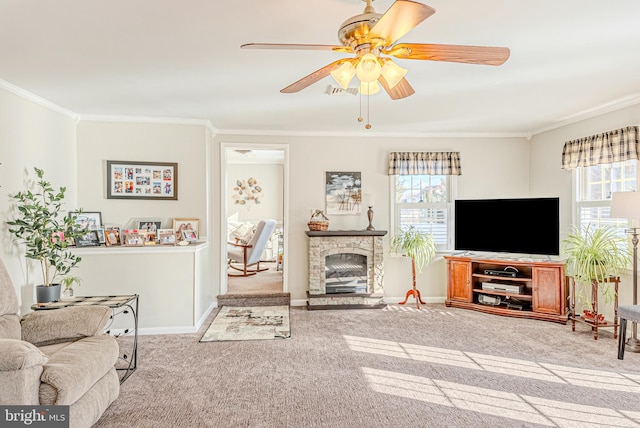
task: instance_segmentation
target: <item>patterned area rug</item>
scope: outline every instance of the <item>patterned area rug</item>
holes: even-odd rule
[[[290,337],[289,305],[277,306],[237,307],[226,306],[222,307],[199,342],[220,341],[234,341],[255,340],[282,339]]]

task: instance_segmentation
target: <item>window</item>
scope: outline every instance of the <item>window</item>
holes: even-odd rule
[[[436,243],[438,250],[452,249],[453,233],[450,229],[450,225],[452,193],[452,177],[447,175],[395,175],[390,177],[393,181],[394,225],[396,230],[412,226],[432,234]]]
[[[586,167],[577,167],[576,173],[576,226],[585,227],[590,223],[624,227],[628,224],[624,219],[609,218],[612,192],[633,191],[638,190],[638,172],[636,159],[607,164],[602,164]]]

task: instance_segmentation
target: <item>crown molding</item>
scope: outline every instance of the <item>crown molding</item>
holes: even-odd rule
[[[411,138],[530,138],[530,133],[526,132],[494,133],[483,133],[479,132],[475,133],[422,133],[418,132],[412,133],[364,131],[358,132],[321,132],[297,131],[250,130],[231,129],[217,129],[217,135],[234,135],[257,136],[316,137],[392,137],[398,138],[402,137]]]
[[[194,125],[200,125],[208,127],[209,121],[204,119],[175,118],[165,117],[147,117],[112,115],[102,115],[80,114],[77,120],[84,121],[120,122],[131,123],[144,123],[167,124]]]
[[[630,96],[629,96],[605,103],[595,107],[558,119],[556,123],[531,131],[531,135],[535,135],[546,132],[588,119],[619,110],[628,107],[640,104],[640,94],[635,94]]]
[[[24,99],[35,103],[52,111],[60,114],[74,120],[78,121],[78,115],[75,113],[48,100],[23,89],[6,81],[0,79],[0,88],[12,93]]]

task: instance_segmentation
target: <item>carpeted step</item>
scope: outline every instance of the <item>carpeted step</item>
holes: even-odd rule
[[[271,292],[270,293],[248,294],[233,294],[217,295],[218,307],[227,306],[245,307],[260,306],[271,306],[290,305],[290,292]]]

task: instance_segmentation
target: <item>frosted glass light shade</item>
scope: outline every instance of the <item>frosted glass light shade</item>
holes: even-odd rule
[[[350,82],[356,73],[356,69],[351,63],[347,61],[338,68],[330,72],[331,75],[338,84],[345,90],[347,89]]]
[[[362,82],[360,83],[359,92],[364,95],[373,95],[379,92],[381,88],[379,84],[375,81],[371,82]]]
[[[368,54],[363,55],[358,64],[356,68],[356,74],[358,78],[361,82],[375,82],[379,77],[381,73],[381,67],[377,57],[370,53],[366,53]]]
[[[387,60],[384,64],[381,69],[381,73],[387,82],[389,88],[393,88],[395,86],[403,79],[406,74],[408,70],[401,67],[396,64],[391,60]]]

